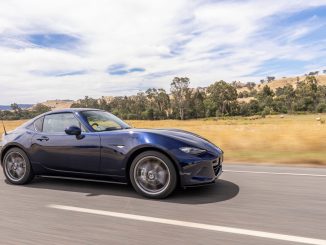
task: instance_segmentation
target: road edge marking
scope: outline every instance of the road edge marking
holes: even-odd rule
[[[326,177],[326,175],[320,174],[313,174],[299,173],[281,172],[274,172],[260,171],[256,171],[238,170],[223,170],[223,172],[240,173],[244,173],[261,174],[279,175],[302,176],[306,176],[317,177]]]
[[[138,215],[116,212],[100,210],[61,205],[51,204],[46,206],[53,209],[55,209],[83,213],[99,215],[138,221],[155,223],[169,225],[191,228],[228,233],[242,235],[272,239],[305,244],[320,245],[326,245],[326,240],[297,236],[288,235],[268,232],[237,228],[231,227],[212,225],[208,224],[191,222],[176,220],[146,216]]]

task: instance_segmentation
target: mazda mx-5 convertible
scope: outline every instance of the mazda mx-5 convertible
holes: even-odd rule
[[[151,198],[164,198],[171,194],[177,186],[186,187],[214,183],[222,172],[223,151],[207,140],[195,134],[181,130],[167,129],[139,129],[133,128],[115,116],[105,111],[93,109],[67,109],[58,111],[54,111],[43,114],[31,120],[14,130],[3,135],[1,153],[0,157],[5,176],[10,183],[19,185],[26,184],[32,180],[34,176],[53,176],[103,180],[113,182],[130,183],[138,193]]]

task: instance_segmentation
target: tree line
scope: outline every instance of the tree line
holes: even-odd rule
[[[84,107],[97,108],[109,111],[118,116],[124,119],[143,119],[147,120],[170,119],[187,119],[211,117],[232,116],[240,116],[263,115],[284,113],[326,112],[326,85],[319,85],[315,76],[306,76],[303,81],[298,81],[295,88],[289,84],[283,87],[279,87],[274,92],[267,84],[261,90],[255,90],[255,83],[246,83],[248,90],[238,93],[234,83],[230,84],[224,81],[218,81],[205,88],[198,88],[194,89],[190,88],[190,80],[186,77],[175,77],[172,82],[170,88],[170,94],[163,89],[150,88],[145,92],[140,92],[135,95],[129,96],[120,96],[114,97],[109,101],[103,98],[97,99],[86,97],[73,104],[72,107]],[[250,97],[249,101],[242,101],[238,98],[245,98]]]
[[[5,120],[12,120],[29,119],[41,114],[47,112],[51,110],[51,107],[49,107],[41,103],[39,103],[33,106],[33,108],[29,109],[24,109],[20,108],[18,104],[14,103],[12,104],[11,105],[11,110],[0,110],[0,119]]]
[[[279,87],[274,92],[267,84],[257,91],[255,83],[246,83],[247,90],[237,93],[237,83],[228,83],[224,81],[218,81],[205,88],[196,88],[194,89],[190,87],[190,79],[186,77],[175,77],[171,83],[169,93],[165,90],[161,88],[151,88],[144,92],[140,92],[135,95],[129,96],[119,96],[113,97],[109,100],[103,97],[99,99],[92,98],[87,96],[72,104],[72,108],[96,108],[108,111],[124,119],[138,119],[149,120],[172,119],[189,119],[211,117],[238,116],[247,116],[258,115],[265,116],[271,114],[326,112],[326,85],[318,85],[316,77],[307,75],[303,81],[297,81],[296,88],[289,84],[283,87]],[[0,114],[3,119],[15,119],[30,118],[38,114],[51,110],[51,108],[39,103],[30,110],[22,110],[16,104],[12,104],[12,111],[0,111]],[[251,98],[243,102],[243,98]],[[273,81],[274,77],[268,79]]]

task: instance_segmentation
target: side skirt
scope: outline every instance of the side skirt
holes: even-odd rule
[[[92,182],[109,183],[124,185],[128,185],[128,183],[124,182],[112,181],[108,180],[94,179],[87,178],[73,177],[59,176],[43,175],[38,175],[38,176],[46,178],[57,179],[75,180],[81,181]]]
[[[95,181],[101,181],[113,183],[119,183],[126,184],[127,180],[125,176],[114,176],[97,173],[74,172],[72,171],[64,171],[52,169],[47,168],[42,165],[37,163],[33,163],[32,166],[34,172],[36,176],[45,176],[53,178],[64,178],[77,179]]]

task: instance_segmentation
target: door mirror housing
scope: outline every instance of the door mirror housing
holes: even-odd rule
[[[65,133],[69,135],[71,135],[80,136],[81,134],[81,128],[80,128],[76,126],[72,126],[68,127],[66,130],[65,128]]]

